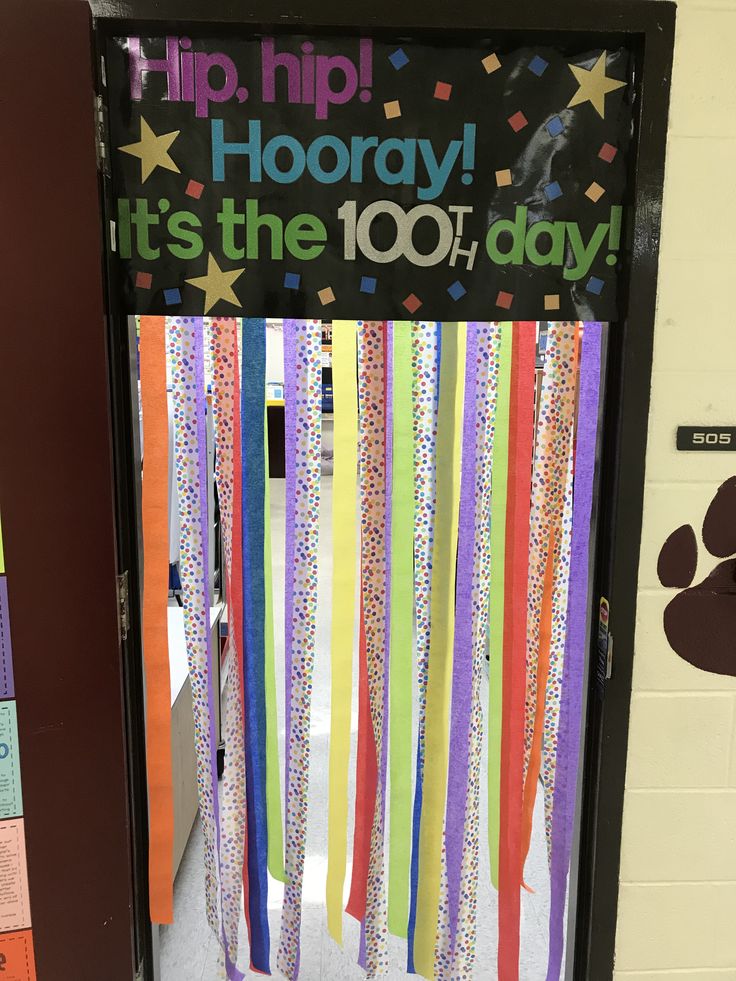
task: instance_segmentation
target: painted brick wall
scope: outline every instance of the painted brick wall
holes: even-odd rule
[[[630,736],[622,847],[615,981],[723,981],[736,978],[736,679],[707,674],[685,663],[669,648],[662,627],[663,610],[673,593],[660,587],[655,568],[661,542],[678,526],[689,521],[699,534],[705,510],[718,484],[736,472],[736,453],[677,454],[674,449],[676,424],[736,424],[736,116],[736,0],[683,0],[679,6],[669,135],[649,439]],[[700,550],[696,582],[718,562]]]

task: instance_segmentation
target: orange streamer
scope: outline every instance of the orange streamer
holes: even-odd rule
[[[140,321],[140,366],[143,427],[142,522],[144,563],[142,615],[143,652],[146,687],[146,752],[149,822],[149,890],[150,916],[154,923],[173,923],[173,861],[174,833],[171,734],[171,692],[170,685],[167,618],[169,563],[168,479],[168,413],[167,402],[165,317],[142,317]]]

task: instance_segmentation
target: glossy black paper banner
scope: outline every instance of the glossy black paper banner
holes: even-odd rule
[[[110,43],[106,56],[114,214],[121,295],[128,313],[387,319],[616,319],[616,279],[622,241],[622,208],[631,120],[628,51],[564,53],[545,46],[505,50],[489,41],[462,48],[403,41],[281,35],[246,39],[129,38]]]

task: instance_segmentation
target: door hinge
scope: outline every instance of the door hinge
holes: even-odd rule
[[[121,641],[126,641],[130,627],[129,585],[128,570],[117,576],[118,613],[119,631]]]
[[[95,114],[95,139],[98,171],[106,176],[110,177],[110,170],[106,142],[106,128],[105,107],[102,95],[96,95],[94,108]]]

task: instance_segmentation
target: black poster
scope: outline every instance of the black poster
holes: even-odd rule
[[[284,35],[236,39],[126,38],[110,43],[106,58],[114,219],[121,293],[127,313],[381,319],[484,320],[616,320],[616,280],[622,241],[622,207],[631,124],[630,56],[626,50],[563,52],[545,46],[505,50],[488,42],[462,48],[410,41]]]

